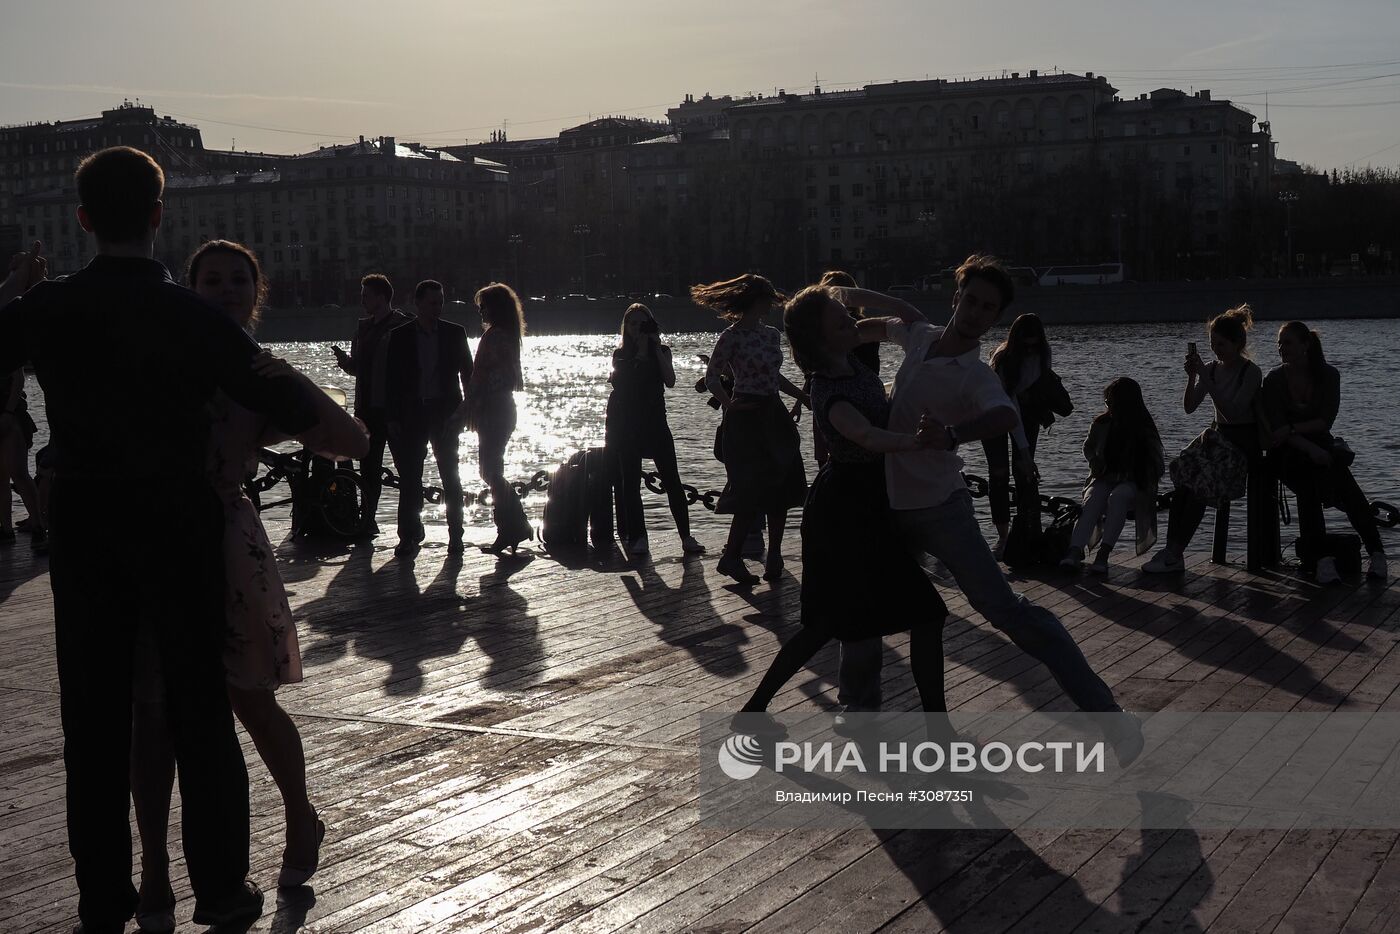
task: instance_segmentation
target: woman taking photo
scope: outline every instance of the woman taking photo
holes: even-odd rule
[[[648,307],[640,303],[630,305],[623,315],[620,346],[613,352],[609,382],[612,386],[605,417],[605,443],[617,471],[618,534],[626,553],[635,556],[649,552],[641,492],[642,459],[651,458],[664,486],[684,554],[701,554],[706,549],[691,536],[687,502],[679,476],[674,440],[667,421],[664,394],[676,381],[671,349],[660,340],[658,324]]]
[[[1198,528],[1208,504],[1205,494],[1218,501],[1218,490],[1226,487],[1243,490],[1252,482],[1265,489],[1273,482],[1262,475],[1262,450],[1256,413],[1263,376],[1261,369],[1246,354],[1247,335],[1253,323],[1251,307],[1245,303],[1211,318],[1206,329],[1215,361],[1207,365],[1191,345],[1184,363],[1188,379],[1183,399],[1184,411],[1191,415],[1209,395],[1215,408],[1212,429],[1225,444],[1244,454],[1244,460],[1203,441],[1185,449],[1175,463],[1174,476],[1195,477],[1195,487],[1178,483],[1173,494],[1165,547],[1142,567],[1146,573],[1172,573],[1184,570],[1184,552]],[[1276,516],[1266,516],[1267,521],[1276,522]]]
[[[733,517],[718,571],[746,585],[759,582],[747,569],[741,556],[745,538],[761,516],[766,516],[769,536],[764,580],[779,581],[783,568],[781,549],[787,511],[804,503],[806,482],[796,425],[778,396],[779,390],[807,404],[808,398],[781,373],[783,355],[780,331],[764,323],[767,313],[784,298],[765,277],[746,274],[733,279],[691,288],[694,303],[714,310],[732,324],[721,333],[710,356],[705,380],[708,389],[720,402],[723,413],[719,444],[727,480],[716,511]],[[725,389],[720,376],[733,375],[733,395]]]
[[[485,552],[501,555],[508,547],[513,554],[519,543],[533,538],[533,531],[517,495],[504,473],[505,451],[517,423],[517,412],[514,393],[524,389],[521,355],[525,324],[522,306],[516,293],[506,284],[491,283],[476,292],[475,301],[483,320],[483,334],[476,353],[474,366],[463,402],[453,420],[478,433],[480,475],[490,489],[497,536],[492,545],[482,547]]]
[[[1051,351],[1041,319],[1034,312],[1017,316],[1010,328],[1006,338],[992,353],[989,363],[1018,412],[1021,424],[1011,433],[982,441],[988,467],[988,493],[993,521],[999,537],[993,551],[1000,559],[1010,528],[1010,483],[1013,463],[1019,475],[1034,476],[1034,453],[1043,418],[1049,413],[1028,392],[1041,376],[1051,370]]]
[[[1108,559],[1125,524],[1130,508],[1136,515],[1138,555],[1150,549],[1156,540],[1156,494],[1158,482],[1164,471],[1162,447],[1157,427],[1143,400],[1139,384],[1129,377],[1120,377],[1111,381],[1104,390],[1106,410],[1094,419],[1083,449],[1091,470],[1084,494],[1081,514],[1073,531],[1069,551],[1060,566],[1076,570],[1083,562],[1086,549],[1099,541],[1099,551],[1087,570],[1107,575]]]
[[[325,828],[309,801],[302,741],[295,724],[278,703],[275,692],[280,685],[302,681],[303,673],[294,622],[268,537],[254,505],[242,489],[260,447],[286,439],[270,429],[267,421],[219,393],[212,402],[207,466],[210,483],[224,504],[224,531],[226,638],[224,661],[232,710],[248,732],[283,798],[286,841],[278,886],[302,886],[315,871]],[[174,931],[174,899],[168,876],[167,827],[176,762],[167,730],[158,652],[147,636],[138,647],[132,746],[132,792],[142,846],[142,877],[137,919],[142,931]],[[257,260],[248,247],[229,241],[207,241],[189,260],[188,281],[192,289],[247,330],[253,329],[267,287]],[[318,428],[330,428],[331,454],[355,455],[363,451],[367,439],[362,426],[295,369],[265,351],[255,359],[255,369],[267,376],[288,376],[305,382],[315,399]]]
[[[1340,580],[1334,556],[1325,554],[1326,526],[1323,507],[1330,504],[1344,511],[1369,554],[1368,577],[1384,581],[1388,574],[1387,560],[1371,506],[1349,469],[1351,456],[1347,449],[1337,446],[1331,432],[1340,406],[1340,373],[1325,361],[1320,336],[1301,321],[1290,321],[1278,329],[1277,342],[1281,364],[1264,377],[1261,395],[1272,447],[1269,456],[1279,477],[1297,497],[1301,557],[1305,566],[1312,566],[1317,583],[1326,584]]]
[[[859,361],[853,351],[863,343],[884,339],[885,319],[857,322],[849,316],[842,291],[816,285],[802,290],[786,305],[784,327],[799,365],[811,375],[812,409],[832,455],[817,475],[805,505],[801,527],[802,549],[801,630],[781,648],[740,714],[765,712],[775,693],[831,639],[854,643],[909,630],[911,664],[924,711],[945,711],[942,642],[946,608],[920,564],[904,546],[895,527],[886,492],[884,453],[925,447],[939,428],[910,435],[887,431],[890,404],[879,376]]]
[[[22,367],[9,374],[0,374],[0,498],[0,544],[11,542],[16,538],[10,489],[12,483],[28,513],[28,530],[32,537],[32,548],[38,552],[46,549],[47,533],[39,501],[38,489],[28,470],[28,460],[37,426],[28,412],[24,386],[25,376]]]

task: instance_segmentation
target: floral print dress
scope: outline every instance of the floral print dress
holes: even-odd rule
[[[225,604],[226,629],[224,659],[228,683],[237,688],[273,690],[283,684],[301,682],[303,674],[298,642],[285,588],[276,568],[273,549],[256,509],[243,490],[244,481],[254,468],[255,455],[268,429],[268,421],[219,393],[210,404],[211,424],[207,468],[209,479],[224,506]]]

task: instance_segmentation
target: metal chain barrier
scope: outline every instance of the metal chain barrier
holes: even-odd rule
[[[288,454],[263,449],[259,458],[269,469],[268,473],[249,481],[246,485],[250,491],[258,493],[266,492],[282,480],[305,471],[307,458],[304,453]],[[1069,498],[1042,494],[1039,498],[1042,511],[1052,517],[1077,516],[1081,507],[1079,502]],[[515,494],[522,498],[532,493],[549,491],[551,472],[539,469],[526,481],[510,481]],[[699,505],[711,512],[716,511],[721,491],[713,490],[701,491],[692,485],[682,483],[687,505]],[[1378,500],[1371,502],[1377,526],[1390,529],[1400,527],[1400,508],[1388,502]],[[989,485],[987,479],[977,475],[964,473],[963,478],[972,497],[979,499],[988,497]],[[668,492],[665,483],[657,473],[643,471],[642,480],[651,493],[664,495]],[[491,491],[487,488],[479,491],[463,491],[463,499],[466,506],[491,504]],[[383,485],[396,489],[402,489],[402,481],[389,467],[380,467]],[[435,505],[441,504],[445,493],[440,487],[424,486],[424,500]],[[1173,492],[1158,494],[1156,503],[1159,513],[1170,509]],[[1287,526],[1292,518],[1285,496],[1280,496],[1281,521]],[[1014,485],[1008,493],[1015,502]],[[346,463],[342,469],[352,469]]]

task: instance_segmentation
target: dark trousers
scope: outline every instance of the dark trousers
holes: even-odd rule
[[[633,447],[627,447],[625,441],[616,445],[612,453],[617,474],[616,481],[617,512],[619,538],[624,542],[629,542],[646,535],[646,530],[641,490],[642,476],[642,454]],[[669,505],[678,532],[682,537],[691,535],[686,496],[682,490],[674,442],[668,435],[663,443],[659,443],[653,451],[653,461],[658,475],[666,489]]]
[[[1349,468],[1338,465],[1320,468],[1295,449],[1279,449],[1278,458],[1279,473],[1284,482],[1296,494],[1299,535],[1305,562],[1311,566],[1321,553],[1326,532],[1324,501],[1342,510],[1347,516],[1367,551],[1372,553],[1384,550],[1372,507]]]
[[[133,655],[139,623],[148,622],[155,635],[165,682],[166,705],[178,769],[182,807],[184,854],[198,903],[210,905],[232,897],[247,875],[249,864],[248,778],[229,703],[222,659],[224,632],[223,514],[219,499],[206,487],[159,491],[158,498],[144,500],[141,528],[133,535],[127,504],[111,496],[112,484],[60,475],[54,482],[50,505],[53,535],[50,561],[67,787],[67,824],[78,887],[80,919],[92,927],[117,925],[132,917],[138,897],[132,883],[132,844],[129,825]]]
[[[1009,525],[1011,520],[1010,503],[1010,480],[1012,475],[1011,438],[1009,434],[985,439],[982,443],[988,467],[988,494],[993,522],[999,527]],[[1024,426],[1030,453],[1033,458],[1040,428],[1038,423],[1032,422]]]
[[[531,537],[532,530],[519,496],[505,476],[505,452],[517,422],[517,412],[513,398],[507,393],[502,400],[492,402],[485,412],[479,414],[477,419],[480,476],[490,489],[493,507],[493,519],[499,538],[509,542],[517,542]]]
[[[421,517],[423,502],[423,473],[427,452],[430,445],[440,474],[450,536],[461,537],[463,529],[463,500],[459,461],[459,438],[457,433],[445,431],[445,422],[457,406],[433,400],[424,404],[423,408],[395,424],[396,433],[390,439],[390,447],[400,482],[398,509],[398,536],[400,541],[415,544],[423,541],[425,533]]]
[[[359,461],[363,499],[363,510],[366,523],[374,520],[378,502],[382,494],[384,453],[388,438],[387,424],[381,412],[367,414],[363,413],[356,413],[364,422],[368,431],[369,447],[365,457]]]

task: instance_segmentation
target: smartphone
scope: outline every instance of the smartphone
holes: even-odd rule
[[[1193,341],[1188,343],[1188,355],[1198,355],[1197,344]]]

